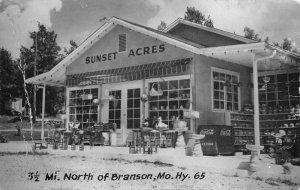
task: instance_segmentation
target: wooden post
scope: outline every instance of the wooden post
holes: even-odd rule
[[[45,108],[45,96],[46,88],[46,84],[44,83],[43,87],[43,91],[42,106],[42,126],[41,135],[41,139],[44,140],[44,122]]]

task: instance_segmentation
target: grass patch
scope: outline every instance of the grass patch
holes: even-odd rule
[[[132,163],[129,161],[124,159],[118,158],[103,158],[102,160],[110,161],[114,161],[123,162]]]
[[[13,131],[8,131],[0,132],[0,133],[4,135],[4,134],[8,137],[9,141],[24,141],[24,137],[26,138],[25,139],[26,141],[30,141],[31,139],[31,131],[24,131],[23,130],[23,135],[20,136],[16,136],[17,132],[17,130]],[[41,131],[33,131],[32,134],[33,139],[36,140],[40,140],[41,138]],[[46,136],[48,135],[48,131],[45,131],[44,134]],[[23,136],[24,134],[24,136],[23,138]]]
[[[269,178],[265,180],[265,182],[270,184],[271,185],[276,184],[278,187],[278,183],[284,184],[288,186],[296,186],[300,184],[300,183],[295,183],[288,179],[283,179],[279,178],[273,179],[275,178]]]
[[[37,155],[41,156],[45,155],[49,155],[49,153],[47,152],[34,152],[28,151],[30,152],[21,151],[23,152],[0,152],[1,157],[2,156],[9,155]]]
[[[134,163],[144,163],[157,165],[161,167],[173,167],[173,164],[170,164],[159,161],[152,162],[145,160],[135,160]]]
[[[164,163],[159,161],[151,162],[147,160],[135,160],[132,162],[131,161],[120,158],[105,158],[102,160],[113,161],[124,162],[131,163],[137,163],[152,164],[162,167],[171,167],[174,165],[172,164]],[[183,169],[185,169],[184,167]]]
[[[269,178],[265,180],[265,184],[266,183],[273,186],[280,186],[277,181],[272,178]]]

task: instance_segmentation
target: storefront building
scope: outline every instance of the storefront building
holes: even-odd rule
[[[200,119],[190,119],[190,129],[196,132],[199,125],[232,125],[228,113],[242,111],[245,105],[254,104],[254,111],[259,104],[255,104],[258,98],[261,105],[265,104],[273,109],[283,107],[291,107],[300,104],[300,77],[297,69],[300,65],[300,56],[263,43],[258,43],[240,36],[216,29],[206,27],[180,19],[171,24],[166,30],[162,32],[117,18],[113,17],[88,38],[72,53],[50,71],[41,75],[28,79],[27,83],[61,86],[66,86],[66,102],[67,122],[73,122],[80,123],[80,128],[84,130],[98,122],[112,122],[117,124],[117,137],[119,145],[125,144],[129,132],[133,129],[140,128],[145,118],[157,119],[160,115],[164,123],[169,125],[171,129],[174,118],[183,116],[183,111],[190,109],[200,111]],[[271,77],[266,91],[259,91],[258,88],[263,88],[266,84],[264,76]],[[272,55],[277,54],[259,63],[259,59]],[[257,76],[257,70],[259,77],[258,81],[252,80],[253,76]],[[287,88],[284,84],[288,82],[292,85]],[[142,102],[141,96],[149,99]],[[153,92],[158,95],[148,96]]]

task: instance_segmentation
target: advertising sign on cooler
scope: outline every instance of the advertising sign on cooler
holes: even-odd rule
[[[202,150],[204,155],[216,155],[223,154],[221,155],[229,154],[233,154],[234,152],[234,132],[232,126],[218,125],[200,125],[198,129],[198,134],[205,135],[205,137],[201,142]]]

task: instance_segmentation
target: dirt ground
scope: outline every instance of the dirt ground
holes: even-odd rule
[[[270,179],[265,180],[258,178],[255,179],[244,177],[229,176],[216,173],[211,173],[194,169],[180,168],[172,165],[141,160],[130,161],[119,159],[105,159],[93,154],[80,155],[76,156],[48,154],[44,155],[8,154],[0,153],[0,190],[14,190],[61,189],[65,190],[92,189],[124,189],[128,190],[133,189],[203,189],[239,189],[237,190],[246,189],[298,189],[299,187],[294,184],[290,184],[283,181],[278,181]],[[188,175],[184,180],[183,175]],[[53,178],[51,180],[51,174],[53,174]],[[78,178],[81,173],[82,176]]]

